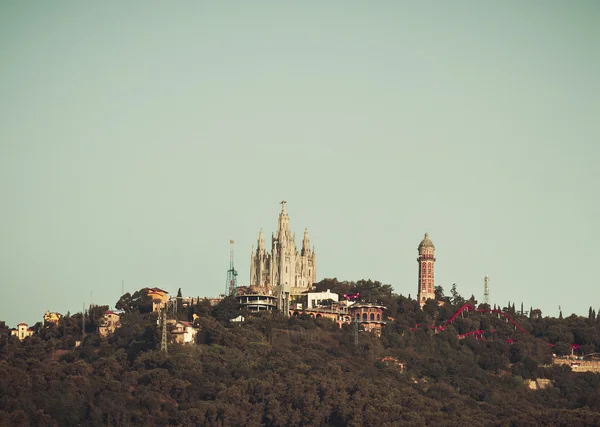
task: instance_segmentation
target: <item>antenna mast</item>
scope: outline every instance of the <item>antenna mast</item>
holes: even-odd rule
[[[86,318],[85,311],[85,303],[83,303],[82,306],[82,336],[81,338],[82,344],[85,337],[85,316]]]
[[[230,240],[230,266],[228,271],[226,287],[225,294],[231,296],[235,294],[235,290],[237,287],[237,277],[238,273],[234,267],[234,240]]]
[[[164,305],[161,309],[160,315],[161,317],[161,351],[167,354],[167,313],[168,307],[167,309],[167,304],[166,301]]]
[[[489,304],[489,277],[487,274],[484,278],[484,304],[490,305]]]

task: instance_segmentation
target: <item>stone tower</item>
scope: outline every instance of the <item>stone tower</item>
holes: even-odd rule
[[[419,265],[418,282],[418,300],[421,308],[429,298],[435,300],[434,283],[434,264],[436,260],[434,256],[435,248],[434,244],[429,238],[428,233],[425,233],[424,238],[420,243],[418,247],[419,256],[417,259]]]
[[[291,233],[289,217],[285,207],[286,201],[281,201],[282,209],[279,215],[277,232],[272,235],[272,244],[271,253],[266,251],[262,228],[259,233],[258,244],[256,251],[252,247],[250,279],[250,286],[269,286],[273,288],[279,299],[278,305],[283,312],[287,313],[286,304],[289,304],[289,295],[297,295],[312,288],[316,280],[316,253],[311,248],[307,229],[305,229],[300,252],[297,250],[295,233]]]

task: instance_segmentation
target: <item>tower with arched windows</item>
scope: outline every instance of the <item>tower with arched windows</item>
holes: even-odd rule
[[[429,298],[435,300],[434,281],[434,264],[436,260],[434,256],[435,248],[434,244],[429,238],[428,233],[425,233],[424,238],[420,243],[418,247],[419,256],[417,259],[419,265],[418,282],[418,300],[421,308]]]

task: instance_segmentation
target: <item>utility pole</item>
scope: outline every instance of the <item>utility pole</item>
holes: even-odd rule
[[[484,304],[489,305],[489,277],[487,274],[484,278]]]
[[[354,343],[357,348],[359,343],[359,341],[358,343],[359,329],[359,317],[355,317],[354,326]]]
[[[83,342],[85,335],[85,303],[83,303],[82,306],[82,335],[81,340],[83,344]]]
[[[161,351],[167,354],[167,307],[165,302],[165,306],[161,309],[161,330],[162,328],[161,335]]]

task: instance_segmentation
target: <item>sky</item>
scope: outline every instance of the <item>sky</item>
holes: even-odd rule
[[[249,283],[251,249],[262,227],[269,244],[284,199],[298,243],[307,227],[317,255],[317,279],[376,280],[392,285],[397,294],[417,295],[417,247],[426,231],[436,246],[436,284],[483,301],[483,276],[490,275],[490,303],[540,308],[545,315],[587,314],[590,305],[600,310],[597,269],[600,259],[600,171],[600,4],[596,1],[377,1],[231,1],[225,2],[188,1],[68,2],[0,2],[0,201],[0,319],[11,325],[40,322],[45,310],[75,313],[91,302],[113,307],[122,293],[155,286],[190,296],[215,296],[224,291],[229,263],[229,239],[234,239],[239,286]]]

